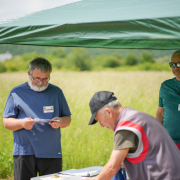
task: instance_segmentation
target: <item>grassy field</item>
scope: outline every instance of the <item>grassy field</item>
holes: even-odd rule
[[[107,72],[54,72],[52,73],[50,82],[60,87],[63,91],[68,102],[72,115],[72,122],[70,126],[62,130],[62,141],[63,163],[63,170],[74,168],[81,168],[91,166],[101,166],[105,165],[110,156],[113,146],[113,131],[107,130],[106,128],[102,128],[97,124],[93,126],[89,126],[87,125],[90,118],[89,101],[95,92],[102,90],[113,91],[123,106],[133,108],[150,114],[155,117],[158,104],[158,94],[161,83],[165,80],[173,77],[172,72],[114,72],[109,71]],[[13,139],[12,132],[4,128],[1,117],[0,126],[0,179],[13,179],[13,166],[12,155]],[[27,73],[5,73],[0,75],[0,116],[2,117],[5,104],[10,91],[14,87],[28,80]]]

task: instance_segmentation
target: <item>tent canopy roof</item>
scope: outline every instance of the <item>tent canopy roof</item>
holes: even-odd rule
[[[22,44],[35,45],[58,46],[92,47],[111,48],[129,48],[158,49],[176,49],[180,48],[180,13],[179,9],[180,5],[180,0],[174,0],[171,1],[167,0],[111,0],[113,1],[105,0],[84,0],[54,8],[33,13],[24,17],[3,22],[0,23],[0,44]]]

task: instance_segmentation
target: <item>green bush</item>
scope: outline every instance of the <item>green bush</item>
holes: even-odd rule
[[[120,63],[116,58],[112,57],[107,57],[104,62],[103,65],[103,67],[111,67],[112,68],[120,66]]]
[[[115,56],[99,55],[101,56],[97,56],[94,61],[94,66],[99,66],[100,68],[100,66],[104,68],[109,68],[107,67],[113,68],[117,67],[121,65],[120,60]]]
[[[79,71],[86,71],[91,69],[91,62],[90,57],[88,51],[84,48],[73,48],[73,51],[68,55],[64,64],[65,68],[70,69],[72,69],[76,71],[78,70]]]
[[[141,55],[140,62],[141,63],[146,63],[147,62],[152,63],[156,62],[154,60],[153,54],[145,51],[143,51]]]
[[[129,52],[126,56],[125,60],[125,64],[131,66],[138,64],[138,60],[136,56],[134,54],[130,53]]]

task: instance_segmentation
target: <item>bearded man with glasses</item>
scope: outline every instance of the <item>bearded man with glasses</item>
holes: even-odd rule
[[[11,91],[6,104],[3,116],[3,120],[5,128],[13,131],[14,140],[13,147],[14,171],[14,180],[29,180],[33,177],[36,177],[38,172],[40,176],[55,173],[62,171],[62,162],[61,139],[61,135],[60,128],[64,128],[70,125],[71,119],[71,114],[67,103],[64,95],[61,89],[54,85],[49,83],[50,78],[50,74],[52,69],[50,62],[43,58],[38,57],[31,61],[29,65],[29,69],[28,73],[29,77],[29,81],[23,84],[16,87]]]
[[[164,81],[161,85],[159,93],[159,105],[156,114],[156,119],[160,121],[166,129],[175,143],[179,149],[180,151],[180,129],[179,131],[180,125],[180,49],[172,54],[171,61],[169,64],[172,69],[172,71],[175,76],[174,78]]]

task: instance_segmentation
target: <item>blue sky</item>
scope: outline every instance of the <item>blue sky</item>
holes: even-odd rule
[[[79,1],[81,0],[0,0],[0,22],[5,20],[12,19],[24,16],[24,15],[32,13],[38,11],[46,9],[48,9],[59,6],[74,2]]]

